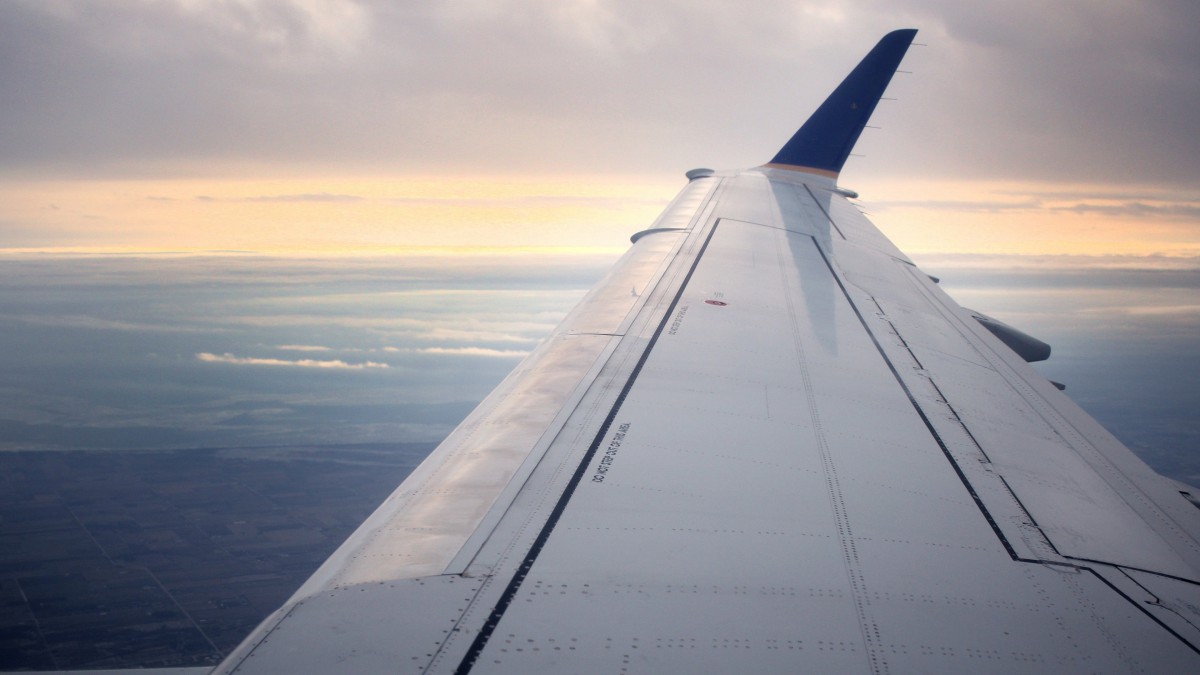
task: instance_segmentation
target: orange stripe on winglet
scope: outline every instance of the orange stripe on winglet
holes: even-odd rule
[[[778,163],[768,163],[759,168],[765,168],[786,170],[812,174],[835,179],[839,177],[839,172],[830,170],[817,168]]]

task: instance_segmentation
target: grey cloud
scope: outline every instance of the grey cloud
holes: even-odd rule
[[[1152,289],[1178,291],[1189,297],[1200,293],[1200,258],[1171,258],[1160,256],[1023,256],[939,255],[916,259],[922,268],[940,278],[944,287],[960,289],[1003,288],[1008,290],[1037,288],[1046,291],[1065,291],[1078,292],[1085,289],[1140,293],[1147,297],[1146,291]],[[1027,299],[1015,298],[1009,304],[1023,304]],[[1097,298],[1091,297],[1086,302],[1095,302]]]
[[[1200,219],[1200,205],[1192,204],[1151,204],[1143,202],[1132,201],[1118,204],[1106,204],[1080,203],[1067,206],[1055,206],[1051,210],[1066,211],[1082,214],[1099,214],[1113,216],[1128,216],[1140,218],[1153,217],[1161,217],[1185,219]]]
[[[1141,219],[1152,219],[1156,218],[1194,220],[1200,219],[1200,201],[1177,201],[1145,195],[1144,199],[1118,201],[1118,197],[1097,193],[1073,195],[1069,193],[1059,193],[1056,197],[1048,196],[1046,200],[1034,198],[1017,201],[1007,200],[870,200],[863,204],[873,210],[910,209],[997,213],[1007,212],[1024,213],[1040,211],[1050,211],[1135,217]],[[1117,203],[1095,203],[1099,200],[1117,201]],[[1070,202],[1076,203],[1047,203],[1047,201]]]
[[[438,347],[402,348],[388,347],[383,350],[398,353],[410,353],[432,355],[455,356],[471,356],[495,358],[517,359],[528,355],[530,351],[522,350],[512,350],[476,347]]]
[[[1035,211],[1043,208],[1042,202],[1035,200],[1015,201],[981,200],[972,201],[964,200],[872,200],[864,204],[874,210],[880,211],[895,209],[913,208],[927,210],[944,210],[960,212],[985,212],[989,213],[1010,212],[1022,212]]]
[[[1200,197],[1193,191],[1163,190],[1157,191],[1143,187],[1143,189],[1133,190],[1111,189],[1106,190],[1088,189],[1066,190],[1011,190],[997,189],[994,193],[1056,201],[1077,201],[1094,200],[1117,201],[1171,201],[1200,204]]]
[[[1189,184],[1200,174],[1200,67],[1200,47],[1194,38],[1194,26],[1200,23],[1200,6],[1185,2],[1097,3],[1078,0],[1049,4],[1025,0],[982,8],[972,3],[926,2],[923,13],[931,27],[922,38],[932,46],[926,53],[916,53],[913,62],[921,76],[913,82],[913,101],[899,113],[906,132],[896,141],[901,155],[943,175],[973,175],[1056,180]]]
[[[753,125],[765,109],[742,105],[756,87],[778,87],[781,59],[791,70],[806,57],[801,47],[822,33],[793,3],[776,0],[749,11],[723,3],[598,3],[565,5],[555,2],[433,3],[359,3],[360,17],[335,49],[324,48],[318,28],[326,18],[303,13],[290,3],[201,5],[197,12],[175,3],[103,6],[67,2],[48,10],[42,3],[9,3],[0,24],[13,31],[0,77],[21,92],[4,111],[11,131],[0,139],[9,161],[103,164],[106,170],[151,162],[212,159],[384,162],[404,168],[483,166],[492,169],[590,165],[627,170],[654,157],[662,143],[693,144],[699,111],[717,110],[717,116],[742,126]]]
[[[195,355],[198,360],[207,363],[213,363],[237,365],[290,367],[306,368],[350,370],[377,369],[385,369],[391,366],[386,363],[370,361],[354,362],[347,362],[340,359],[296,359],[292,360],[271,358],[235,356],[229,353],[217,354],[202,352]]]
[[[971,271],[1000,269],[1017,271],[1030,270],[1039,270],[1052,272],[1086,270],[1132,270],[1200,272],[1200,257],[1193,256],[1141,255],[1055,255],[1051,254],[1033,255],[1015,254],[940,253],[936,254],[914,254],[914,258],[924,266]]]
[[[928,46],[914,50],[892,93],[902,100],[879,109],[884,131],[864,135],[861,176],[905,171],[910,175],[1187,183],[1200,177],[1200,52],[1192,32],[1200,20],[1200,6],[1188,2],[976,4],[929,0],[897,4],[868,0],[832,6],[771,0],[748,10],[727,2],[576,2],[498,1],[448,3],[108,3],[19,1],[0,4],[0,85],[9,93],[0,104],[0,161],[10,170],[81,174],[191,172],[207,161],[266,166],[280,162],[411,170],[535,170],[674,171],[695,165],[743,166],[764,160],[883,31],[912,24]]]
[[[527,289],[546,290],[549,279],[553,293],[582,293],[606,272],[617,256],[611,253],[566,255],[557,251],[549,253],[520,253],[521,264],[513,264],[517,257],[509,254],[325,257],[273,257],[260,254],[180,255],[167,253],[151,255],[102,255],[92,254],[40,256],[0,254],[0,288],[14,291],[25,288],[70,287],[93,289],[112,289],[143,286],[150,277],[158,287],[201,287],[217,291],[266,283],[275,288],[309,287],[324,289],[320,297],[360,291],[371,293],[391,290],[401,282],[405,293],[431,292],[446,293],[464,289],[489,288],[492,294],[518,294]],[[223,299],[253,302],[252,298],[232,296]],[[286,294],[277,301],[286,302]]]
[[[78,329],[127,332],[202,333],[221,332],[228,329],[210,326],[193,326],[131,321],[86,315],[36,315],[0,314],[0,321],[18,321],[23,323],[54,327]]]

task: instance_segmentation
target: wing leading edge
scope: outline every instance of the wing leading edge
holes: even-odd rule
[[[700,172],[572,314],[430,457],[286,604],[247,639],[216,672],[431,672],[640,671],[997,672],[1194,671],[1200,663],[1200,512],[930,281],[837,191],[834,179],[915,33],[900,30],[885,37],[768,165],[743,172]]]

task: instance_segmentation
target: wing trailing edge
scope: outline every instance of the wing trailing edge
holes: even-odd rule
[[[805,171],[833,178],[837,177],[916,34],[916,29],[900,29],[885,35],[809,118],[766,166],[776,168]]]

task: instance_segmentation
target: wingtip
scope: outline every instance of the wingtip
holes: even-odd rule
[[[900,63],[917,33],[917,29],[907,28],[892,31],[885,35],[818,108],[766,166],[774,168],[787,168],[830,175],[836,178]]]
[[[886,34],[882,40],[898,39],[905,36],[910,41],[914,38],[918,31],[916,28],[905,28],[894,30]]]

